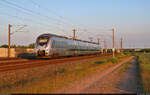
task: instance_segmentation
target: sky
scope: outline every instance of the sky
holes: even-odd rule
[[[112,28],[116,29],[115,30],[115,38],[116,46],[117,48],[117,42],[119,47],[120,38],[123,37],[123,48],[142,48],[146,47],[146,48],[150,47],[150,42],[149,44],[150,36],[149,38],[150,32],[150,0],[0,0],[0,45],[7,44],[8,42],[8,24],[12,24],[11,31],[12,33],[11,38],[12,44],[21,45],[27,45],[34,42],[39,35],[45,33],[51,33],[59,35],[67,36],[68,37],[72,37],[72,31],[74,27],[77,30],[76,35],[78,39],[87,40],[91,37],[93,38],[93,41],[97,41],[97,38],[100,38],[101,44],[102,46],[105,38],[108,48],[112,48]]]

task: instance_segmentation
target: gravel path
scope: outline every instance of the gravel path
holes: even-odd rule
[[[121,68],[123,68],[123,66],[111,74],[103,79],[98,81],[92,85],[88,88],[82,91],[85,93],[120,93],[133,94],[140,93],[141,91],[140,81],[139,80],[137,76],[138,75],[137,70],[137,63],[135,60],[129,67],[122,75],[118,75],[118,71],[122,69]]]
[[[120,88],[120,90],[124,90],[124,92],[125,92],[129,93],[127,92],[132,93],[138,93],[142,92],[140,82],[140,78],[139,80],[138,74],[137,61],[135,61],[132,63],[131,64],[129,68],[126,72],[121,78],[120,80],[122,80],[117,84]]]
[[[103,71],[98,72],[95,74],[87,77],[81,80],[79,80],[73,83],[68,86],[57,91],[54,93],[114,93],[112,92],[116,93],[117,92],[124,93],[124,90],[119,89],[119,87],[117,87],[116,83],[118,83],[120,78],[119,79],[116,72],[118,68],[125,63],[131,60],[132,59],[134,58],[132,57],[130,57],[125,60],[114,66]],[[125,80],[123,83],[126,82]],[[115,72],[113,72],[114,70]],[[133,78],[134,80],[134,77]],[[132,78],[131,79],[132,81]]]

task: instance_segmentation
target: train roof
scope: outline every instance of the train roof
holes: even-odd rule
[[[74,39],[63,36],[58,35],[54,34],[46,33],[48,34],[42,34],[38,37],[43,36],[53,37],[64,38],[70,40],[74,40],[84,42],[95,44],[97,44],[99,43],[87,41],[78,39]]]

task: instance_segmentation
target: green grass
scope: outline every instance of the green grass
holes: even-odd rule
[[[114,64],[118,62],[118,60],[115,56],[115,58],[109,58],[108,57],[107,62],[112,62]]]
[[[140,69],[140,73],[142,80],[143,88],[145,92],[150,93],[150,54],[145,54],[139,53],[138,56],[139,57],[138,60]]]
[[[120,75],[122,75],[125,71],[126,73],[126,71],[129,67],[131,64],[129,61],[128,63],[124,64],[123,68],[117,73]]]

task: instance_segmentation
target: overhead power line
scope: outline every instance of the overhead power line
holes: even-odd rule
[[[11,5],[15,7],[23,10],[31,13],[34,14],[38,15],[45,18],[49,20],[50,19],[55,21],[60,22],[64,24],[67,24],[62,21],[58,19],[53,18],[45,15],[42,15],[41,13],[33,11],[33,10],[26,8],[23,7],[19,5],[6,0],[2,0],[4,1],[0,1],[5,3]],[[69,23],[69,25],[70,25],[70,24]]]
[[[26,12],[27,11],[22,11],[22,10],[15,7],[14,7],[4,4],[1,3],[1,5],[6,7],[20,12],[29,16],[33,16],[34,14]],[[40,20],[40,22],[45,21],[43,19],[39,18],[35,20]],[[48,23],[49,26],[51,24],[51,26],[53,25],[51,23]],[[54,24],[59,25],[61,24],[54,23],[53,26]],[[47,22],[46,20],[44,23]]]
[[[23,18],[13,15],[7,14],[8,13],[4,13],[0,14],[0,15],[4,15],[15,18],[20,20],[32,22],[36,24],[41,25],[49,29],[50,29],[50,25],[47,25],[47,24],[36,21],[35,21],[31,19]],[[59,27],[56,27],[56,29],[59,29]]]
[[[13,6],[14,9],[19,10],[21,10],[19,11],[27,15],[31,16],[32,15],[36,15],[44,18],[45,20],[45,18],[49,20],[50,19],[54,20],[55,21],[60,22],[64,24],[72,26],[73,25],[69,20],[69,24],[68,22],[67,24],[68,20],[64,18],[65,17],[59,15],[55,12],[48,8],[39,4],[35,1],[31,0],[31,2],[35,5],[36,5],[40,8],[44,9],[44,10],[48,11],[48,14],[50,12],[56,15],[59,19],[57,19],[44,15],[39,12],[34,11],[31,9],[25,8],[27,7],[22,7],[22,6],[17,4],[13,2],[11,2],[7,0],[4,0],[0,1],[6,4],[10,6],[7,7],[9,7]],[[41,25],[45,26],[49,28],[51,25],[47,24],[44,24],[48,22],[46,20],[45,23],[41,23],[41,21],[44,21],[40,18],[37,19],[41,19],[40,22],[36,21],[35,21],[32,19],[22,18],[17,16],[6,14],[9,16],[24,20],[31,21]],[[87,31],[85,32],[88,33],[89,33],[93,35],[98,35],[99,33],[98,34],[96,33],[91,32]],[[55,28],[59,28],[61,27],[57,27]],[[89,29],[84,29],[87,30]],[[58,23],[57,25],[59,25]]]
[[[37,2],[35,2],[39,0],[34,1],[36,0],[30,0],[32,4],[36,5],[37,6],[42,9],[43,9],[49,13],[51,12],[51,13],[55,15],[62,20],[63,18],[63,21],[69,22],[67,23],[70,24],[73,26],[74,26],[72,22],[73,21],[71,21],[60,15],[56,12],[46,7],[41,5]]]
[[[56,26],[54,26],[55,24],[52,24],[47,22],[47,21],[43,22],[43,19],[38,18],[37,20],[29,19],[29,18],[23,18],[23,17],[16,16],[11,14],[11,15],[7,13],[1,13],[1,15],[5,15],[10,17],[13,17],[13,18],[19,19],[19,20],[23,20],[23,21],[29,21],[29,22],[32,22],[50,28],[53,27],[57,29],[60,29],[60,27],[56,27]],[[23,11],[19,8],[13,6],[12,5],[10,6],[10,5],[3,4],[2,2],[0,2],[1,5],[5,6],[8,8],[18,11],[29,16],[33,16],[33,14],[29,12],[26,11]],[[40,20],[40,21],[37,21],[37,20]],[[46,23],[48,23],[47,25]],[[56,24],[59,25],[59,24]],[[43,23],[42,23],[43,22]]]

